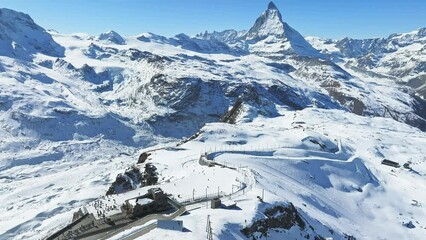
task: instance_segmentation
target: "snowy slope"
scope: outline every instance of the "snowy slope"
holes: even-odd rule
[[[50,35],[41,27],[34,22],[29,15],[11,10],[2,8],[0,10],[0,55],[5,56],[10,56],[16,58],[30,59],[32,54],[37,53],[41,53],[52,56],[59,57],[63,56],[64,49],[54,41]]]
[[[180,156],[189,156],[183,159],[189,160],[200,151],[209,151],[216,161],[235,166],[251,169],[256,182],[252,190],[240,197],[234,198],[242,210],[209,210],[203,209],[191,211],[189,215],[180,217],[184,224],[191,232],[175,233],[166,231],[154,230],[142,239],[154,239],[159,237],[179,239],[198,239],[203,237],[207,215],[210,214],[214,229],[219,239],[245,239],[238,230],[260,216],[255,217],[255,212],[265,208],[256,198],[265,189],[265,200],[268,204],[289,201],[296,205],[304,215],[310,224],[324,237],[333,237],[333,239],[345,239],[344,234],[352,235],[359,239],[421,239],[425,231],[425,209],[416,202],[424,202],[426,198],[422,193],[425,189],[424,180],[426,161],[424,148],[425,134],[417,130],[384,118],[374,118],[356,117],[352,114],[336,111],[306,109],[301,111],[287,112],[281,117],[270,119],[260,118],[252,123],[242,123],[237,126],[222,124],[210,124],[202,129],[202,134],[192,142],[182,145],[180,151],[166,150],[157,152],[152,161],[164,164],[170,173],[165,175],[172,177],[179,167],[172,167],[176,164],[168,155],[181,162]],[[220,186],[231,191],[232,176],[225,169],[221,175],[201,166],[188,162],[183,167],[202,171],[211,182],[208,192],[218,179],[229,178],[229,183]],[[202,195],[206,186],[197,181],[191,185],[184,181],[189,177],[171,182],[177,186],[171,188],[163,185],[170,193],[190,195],[193,188]],[[342,145],[337,153],[321,150],[314,144],[306,144],[307,136],[322,142],[328,139],[335,146]],[[403,164],[411,160],[413,169],[393,169],[380,163],[383,158],[389,158]],[[295,239],[306,239],[297,233],[286,232],[275,235],[275,239],[282,239],[286,236]],[[404,224],[411,221],[416,228],[407,228]]]

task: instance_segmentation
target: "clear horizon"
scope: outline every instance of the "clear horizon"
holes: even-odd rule
[[[46,29],[52,29],[65,34],[81,32],[96,35],[109,30],[113,30],[124,36],[137,35],[144,32],[150,32],[169,37],[182,33],[193,35],[206,31],[220,31],[228,29],[247,30],[251,27],[256,19],[267,7],[269,0],[253,1],[236,0],[231,2],[226,0],[207,1],[187,0],[147,0],[143,1],[129,0],[93,0],[59,1],[37,0],[0,0],[0,7],[11,9],[29,14],[37,24]],[[409,32],[426,26],[426,1],[422,0],[400,1],[392,0],[386,1],[382,0],[372,1],[363,0],[351,2],[334,0],[326,1],[307,0],[302,2],[294,0],[276,0],[274,2],[282,14],[284,21],[297,30],[304,36],[313,36],[336,39],[345,37],[360,38],[386,37],[391,34]]]

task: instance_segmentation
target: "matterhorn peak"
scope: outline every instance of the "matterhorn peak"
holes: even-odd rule
[[[246,35],[246,39],[249,40],[257,39],[266,37],[271,35],[280,36],[284,34],[284,26],[281,15],[275,4],[272,2],[270,2],[266,11],[264,11],[261,15],[256,21],[253,27],[248,31]]]
[[[278,10],[278,9],[275,4],[271,1],[268,5],[268,10]]]
[[[280,53],[290,53],[302,56],[318,57],[322,57],[303,37],[303,36],[282,20],[281,13],[273,2],[270,2],[267,9],[258,17],[253,26],[243,37],[243,39],[249,41],[250,50],[254,52],[264,53],[267,51],[276,52],[278,47]],[[276,44],[277,47],[270,47],[271,44]]]

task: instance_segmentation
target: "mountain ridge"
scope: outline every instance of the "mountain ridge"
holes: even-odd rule
[[[13,56],[18,58],[31,59],[30,55],[39,52],[48,55],[58,57],[64,57],[64,48],[58,45],[44,29],[35,23],[29,15],[4,8],[0,8],[0,55],[7,56]],[[30,39],[27,35],[31,35]]]

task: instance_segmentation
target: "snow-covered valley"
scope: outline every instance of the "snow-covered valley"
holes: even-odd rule
[[[423,239],[426,234],[426,156],[426,103],[424,95],[425,30],[421,29],[405,34],[396,34],[385,39],[355,40],[351,39],[331,40],[303,36],[288,25],[276,6],[272,2],[248,31],[227,30],[222,32],[204,33],[192,37],[182,34],[169,38],[149,33],[124,37],[112,31],[94,37],[83,33],[70,35],[44,30],[27,15],[7,9],[0,9],[0,211],[0,239],[44,239],[71,223],[75,212],[83,208],[96,212],[102,200],[112,214],[118,211],[114,206],[145,193],[148,189],[159,187],[177,201],[182,203],[216,194],[224,201],[237,203],[234,209],[212,209],[208,200],[186,205],[186,212],[174,219],[183,221],[184,231],[179,232],[155,228],[145,233],[151,222],[116,233],[111,239],[130,239],[137,235],[140,239],[206,239],[206,224],[210,219],[213,239],[248,239],[257,238],[282,239]],[[118,175],[135,166],[142,169],[152,163],[158,174],[158,181],[153,185],[131,184],[131,190],[105,196]],[[280,216],[292,222],[289,227],[277,220]],[[386,159],[396,162],[397,167],[381,164]],[[142,153],[149,153],[144,161],[140,161]],[[200,158],[204,153],[207,157],[203,163]]]

